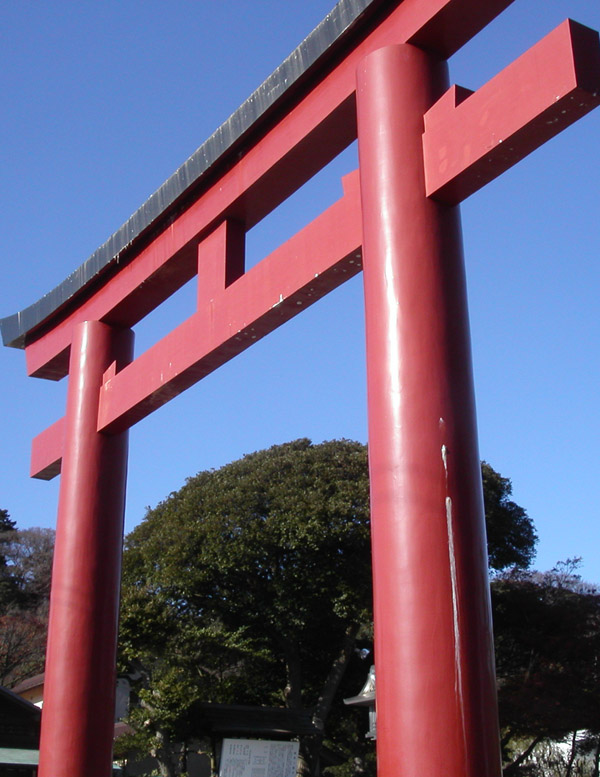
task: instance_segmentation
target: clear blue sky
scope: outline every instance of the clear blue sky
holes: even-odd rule
[[[0,87],[3,115],[0,131],[0,209],[1,317],[17,312],[42,296],[74,270],[228,117],[332,8],[329,0],[283,3],[272,0],[71,1],[23,0],[3,3],[0,33]],[[598,483],[600,427],[598,409],[600,330],[598,319],[599,264],[600,112],[596,110],[462,205],[472,328],[481,456],[513,481],[514,498],[529,511],[541,536],[536,567],[544,569],[567,557],[583,556],[585,577],[600,583]],[[129,530],[143,517],[146,505],[154,505],[199,470],[219,466],[253,450],[305,435],[316,441],[342,437],[366,440],[366,419],[362,293],[360,276],[132,429],[126,522]],[[64,384],[26,378],[24,353],[2,348],[0,507],[7,508],[19,526],[54,526],[58,484],[27,479],[30,439],[64,413]],[[519,0],[451,60],[451,81],[476,89],[568,16],[599,30],[600,4],[595,0]],[[339,195],[339,174],[354,166],[352,150],[310,189],[250,234],[250,254],[258,259]],[[193,290],[179,294],[165,312],[148,318],[137,333],[138,352],[192,312]]]

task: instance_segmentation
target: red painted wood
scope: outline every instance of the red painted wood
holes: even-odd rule
[[[199,311],[149,349],[111,380],[105,382],[101,393],[98,428],[112,433],[132,425],[291,318],[360,271],[362,235],[357,173],[353,173],[344,179],[345,196],[213,299],[207,299]]]
[[[197,273],[197,244],[225,219],[240,221],[248,230],[355,139],[355,119],[354,102],[343,91],[332,96],[342,102],[333,106],[332,114],[321,117],[330,104],[321,100],[333,97],[320,91],[302,109],[286,116],[262,144],[252,149],[233,167],[134,258],[124,264],[117,274],[74,310],[60,323],[26,347],[27,369],[30,376],[61,379],[67,373],[68,353],[74,323],[83,320],[102,320],[113,325],[132,327]]]
[[[35,437],[32,442],[30,468],[30,477],[46,480],[49,480],[60,474],[61,468],[62,453],[64,445],[65,421],[64,416]]]
[[[239,221],[225,220],[216,229],[198,245],[198,309],[211,304],[222,294],[225,289],[244,274],[245,256],[245,231],[243,226]]]
[[[115,667],[127,453],[127,432],[111,437],[96,432],[99,390],[105,370],[114,362],[120,367],[131,358],[133,339],[130,331],[119,332],[99,322],[86,322],[76,327],[72,349],[65,429],[65,445],[53,569],[40,750],[39,777],[106,777],[111,774],[115,681]]]
[[[435,58],[410,45],[387,47],[373,53],[359,66],[357,96],[360,175],[363,210],[363,256],[366,312],[371,516],[373,549],[378,771],[383,777],[498,777],[501,773],[485,533],[473,393],[465,283],[458,211],[426,198],[421,141],[424,115],[446,87],[446,69]]]
[[[506,0],[404,0],[391,9],[387,17],[380,16],[363,32],[364,40],[349,39],[349,48],[330,61],[327,70],[304,81],[303,91],[298,91],[285,113],[272,112],[268,126],[248,140],[238,162],[232,166],[229,158],[224,172],[215,171],[210,187],[197,191],[195,201],[146,246],[124,253],[119,270],[87,299],[81,300],[73,311],[66,310],[64,318],[27,345],[26,352],[28,375],[60,380],[68,371],[68,355],[74,324],[84,320],[100,320],[113,325],[131,327],[192,277],[195,273],[197,243],[225,219],[232,218],[251,228],[356,138],[354,89],[356,64],[369,52],[384,45],[414,40],[445,57],[450,55],[513,1]]]
[[[567,20],[473,94],[452,88],[425,115],[424,149],[427,193],[441,201],[452,204],[458,203],[496,177],[595,107],[600,103],[600,43],[597,32],[571,21]]]
[[[226,280],[225,262],[229,261],[233,273],[239,270],[239,231],[223,225],[199,245],[199,311],[116,375],[105,374],[100,400],[99,429],[113,432],[127,428],[291,318],[360,271],[362,235],[357,171],[343,178],[344,196],[287,242],[219,293]],[[59,420],[32,441],[32,476],[53,477],[60,470],[61,440]],[[226,248],[227,233],[234,249]]]
[[[452,86],[425,114],[424,149],[427,193],[443,201],[458,202],[600,102],[600,50],[597,33],[568,20],[474,94],[461,87]],[[222,309],[224,300],[219,301],[219,294],[243,273],[244,226],[241,221],[229,219],[201,242],[199,249],[199,300],[208,295],[215,298],[214,307]],[[138,409],[128,416],[133,423],[239,352],[229,347],[229,355],[222,359],[224,342],[193,348],[174,381],[147,383],[142,375],[135,379],[142,388],[152,384],[152,391],[142,397],[139,390],[126,399],[116,400],[113,390],[107,403]],[[125,267],[108,288],[119,297],[125,287],[135,287],[137,294],[143,289],[153,299],[153,280],[141,287],[146,265],[159,265],[170,257],[182,258],[176,247],[194,232],[193,208],[178,221],[182,237],[177,244],[175,227],[157,238],[138,258],[138,262]],[[32,476],[49,479],[60,472],[60,434],[46,430],[32,442]],[[169,358],[165,348],[180,352],[176,339],[186,331],[193,341],[205,343],[195,332],[195,328],[205,331],[207,326],[200,315],[165,338],[163,348],[155,348],[145,362],[155,359],[161,375],[167,375],[164,365]],[[97,307],[110,293],[101,291],[89,304],[85,304],[73,317],[101,312]],[[225,224],[230,236],[222,248],[226,253],[219,257],[214,241],[225,241]],[[332,267],[340,260],[344,250],[337,247],[329,257]],[[333,227],[324,225],[320,233],[308,232],[312,239],[319,240]],[[71,321],[48,338],[66,336]],[[273,300],[267,296],[264,311],[255,314],[256,319],[269,310]],[[206,359],[209,350],[221,350],[211,362]],[[114,411],[106,411],[109,424],[114,422]],[[355,224],[356,214],[345,217],[348,224]],[[287,319],[271,317],[273,327]],[[125,295],[124,299],[135,308],[134,298]],[[202,369],[189,369],[199,361],[203,362]],[[216,250],[210,261],[201,257]],[[250,334],[244,348],[254,340]],[[35,345],[27,349],[30,354],[35,352]],[[243,307],[243,283],[240,291]]]
[[[451,777],[498,777],[500,770],[485,542],[458,211],[426,196],[425,176],[442,175],[436,157],[449,137],[456,147],[446,155],[451,176],[433,185],[435,196],[457,202],[481,178],[508,163],[489,138],[502,131],[520,154],[548,131],[539,121],[558,119],[562,126],[580,110],[598,84],[598,47],[590,32],[570,22],[470,97],[456,88],[442,96],[448,82],[440,58],[445,58],[506,6],[511,0],[396,0],[371,19],[370,27],[344,43],[244,140],[211,173],[166,228],[133,244],[92,292],[26,348],[29,373],[54,378],[70,373],[67,415],[35,439],[31,469],[43,477],[57,472],[64,450],[41,750],[40,777],[104,777],[110,770],[117,604],[127,443],[126,429],[360,270],[364,241],[376,641],[379,770],[382,777],[414,777],[439,773]],[[356,137],[359,132],[363,233],[358,215],[361,208],[355,173],[346,179],[344,197],[250,271],[243,273],[244,234]],[[130,365],[130,334],[123,332],[198,272],[198,311]],[[489,130],[473,129],[486,113]],[[548,98],[559,87],[557,102]],[[529,78],[537,66],[540,79]]]

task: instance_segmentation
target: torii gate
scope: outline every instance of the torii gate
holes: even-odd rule
[[[253,95],[81,268],[37,304],[0,322],[4,344],[25,348],[28,374],[55,380],[69,374],[66,415],[33,440],[31,476],[49,479],[62,471],[53,577],[39,777],[107,777],[111,770],[118,602],[128,428],[362,269],[365,286],[378,730],[378,769],[382,777],[498,777],[500,773],[495,684],[483,516],[458,203],[600,102],[600,47],[597,33],[568,20],[476,92],[448,84],[445,60],[507,6],[512,0],[343,0]],[[344,178],[344,196],[252,269],[244,271],[244,234],[358,136],[360,169]],[[150,349],[133,359],[131,327],[197,273],[197,311]]]

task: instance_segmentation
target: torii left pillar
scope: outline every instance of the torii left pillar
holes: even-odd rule
[[[108,777],[111,773],[115,686],[115,671],[128,439],[128,431],[110,436],[97,431],[99,398],[105,372],[119,369],[132,360],[133,334],[130,330],[118,330],[97,321],[87,321],[76,326],[71,348],[66,421],[53,574],[40,749],[39,777]]]

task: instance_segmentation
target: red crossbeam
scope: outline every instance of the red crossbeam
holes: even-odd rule
[[[117,273],[49,330],[26,346],[27,374],[56,380],[66,376],[68,369],[68,354],[74,326],[84,320],[97,320],[123,327],[132,327],[191,278],[196,270],[196,252],[198,243],[225,219],[236,219],[248,230],[297,189],[356,138],[355,73],[358,63],[371,51],[390,44],[409,42],[448,57],[510,4],[511,0],[402,0],[385,19],[374,20],[372,31],[328,72],[306,81],[305,93],[279,119],[273,119],[254,145],[245,148],[238,161],[223,172],[216,170],[209,186],[198,192],[196,200],[133,258],[125,252]]]
[[[56,363],[47,355],[67,346],[74,321],[111,308],[105,319],[112,324],[126,312],[137,321],[149,303],[140,304],[142,287],[150,301],[160,294],[164,267],[175,268],[185,281],[199,269],[198,311],[118,374],[106,376],[100,404],[99,431],[116,432],[131,426],[360,270],[360,206],[354,173],[344,181],[345,196],[249,272],[243,274],[243,243],[246,226],[255,222],[272,203],[240,211],[232,206],[241,199],[240,169],[235,168],[145,249],[108,284],[67,319],[64,324],[27,348],[30,367],[41,357],[45,365]],[[428,194],[449,203],[459,202],[598,104],[600,87],[600,49],[597,33],[568,20],[476,92],[453,86],[425,115],[424,151]],[[279,166],[298,159],[302,133],[279,135],[280,125],[264,142],[273,142],[278,153],[265,152],[254,159],[252,151],[241,162],[246,186],[261,188]],[[52,478],[60,471],[62,424],[60,420],[33,440],[31,471],[33,477]],[[350,88],[343,78],[344,87],[333,89],[335,110],[324,118],[319,96],[321,112],[303,127],[312,143],[322,137],[323,126],[347,113]],[[298,174],[288,186],[295,186],[304,174]],[[300,115],[308,103],[299,105]]]
[[[270,332],[358,272],[362,269],[361,254],[362,239],[358,175],[354,173],[344,179],[345,196],[213,299],[206,299],[202,308],[103,385],[100,400],[98,430],[113,433],[129,427]],[[225,240],[225,229],[215,239]]]
[[[424,149],[427,195],[450,204],[458,203],[493,179],[598,105],[600,101],[600,46],[597,32],[572,21],[567,20],[474,93],[454,85],[425,115]]]
[[[129,427],[322,297],[360,271],[362,235],[357,171],[343,178],[344,196],[293,237],[227,287],[227,263],[235,264],[240,241],[231,225],[223,224],[199,246],[199,302],[198,311],[118,373],[106,373],[100,400],[99,431],[115,432]],[[62,419],[33,440],[31,472],[33,477],[48,479],[58,474],[62,445]],[[227,252],[230,241],[237,245],[237,251]],[[216,288],[214,277],[221,277],[221,288]],[[203,282],[206,274],[212,280],[206,287]]]
[[[30,468],[30,476],[38,479],[49,480],[60,474],[64,435],[64,416],[35,437],[32,442]]]
[[[443,59],[494,17],[510,0],[397,0],[370,5],[371,14],[310,71],[212,167],[192,192],[132,243],[64,311],[57,313],[26,347],[30,373],[56,379],[71,369],[66,415],[34,440],[31,473],[48,479],[62,469],[46,681],[47,698],[40,750],[40,774],[53,776],[64,763],[75,777],[104,774],[111,760],[114,672],[128,428],[361,270],[364,232],[371,492],[373,519],[374,610],[381,722],[378,756],[384,775],[442,773],[472,777],[494,777],[500,773],[492,639],[464,277],[458,209],[433,202],[456,203],[597,104],[600,69],[598,36],[568,21],[474,94],[455,86],[431,107],[448,83]],[[254,267],[244,273],[244,234],[357,137],[357,109],[361,170],[343,179],[344,196]],[[197,308],[194,314],[132,362],[132,326],[197,273]],[[85,726],[85,716],[102,691],[98,727]],[[75,667],[79,681],[67,705],[61,694]],[[443,731],[443,747],[428,751],[429,731]],[[423,375],[433,388],[423,391]]]

